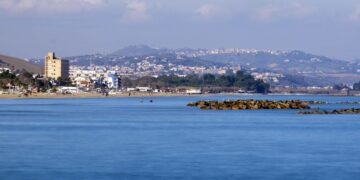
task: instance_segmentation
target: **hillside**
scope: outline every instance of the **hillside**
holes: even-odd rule
[[[281,51],[259,50],[233,49],[215,49],[217,50],[198,51],[186,55],[189,57],[196,57],[206,61],[227,63],[231,65],[240,65],[247,69],[256,69],[256,71],[271,71],[299,77],[303,77],[303,81],[310,85],[330,85],[334,83],[341,83],[352,84],[360,79],[360,64],[358,63],[342,60],[335,59],[324,56],[315,55],[300,51]]]
[[[126,56],[130,57],[137,56],[157,55],[169,53],[171,53],[172,52],[166,49],[158,49],[150,47],[146,45],[136,45],[132,46],[128,46],[116,51],[112,53],[112,55],[121,56]]]
[[[40,74],[44,73],[43,72],[43,70],[41,66],[37,65],[31,63],[21,59],[0,54],[0,67],[7,68],[14,70],[25,70],[31,73]]]
[[[136,70],[141,69],[150,64],[155,65],[159,65],[163,70],[164,74],[168,73],[175,66],[179,67],[184,66],[203,68],[222,67],[230,67],[239,66],[243,69],[255,72],[272,72],[285,75],[286,77],[281,79],[280,85],[286,85],[314,86],[319,85],[324,86],[331,85],[335,83],[341,83],[352,84],[359,81],[360,77],[360,63],[355,61],[349,61],[336,59],[312,54],[301,51],[289,51],[267,50],[233,48],[213,49],[193,49],[189,48],[175,49],[157,49],[141,45],[139,46],[129,46],[110,54],[98,54],[67,57],[70,61],[72,65],[79,66],[99,65],[102,66],[118,66]],[[42,64],[42,59],[38,60],[33,60],[34,63]]]
[[[216,62],[220,62],[232,64],[239,64],[243,66],[251,68],[264,69],[283,72],[290,73],[298,73],[302,74],[315,73],[356,73],[360,66],[347,61],[334,59],[323,56],[314,55],[300,51],[277,52],[267,51],[253,51],[255,52],[229,53],[215,53],[217,54],[206,53],[202,55],[195,56],[205,60]]]

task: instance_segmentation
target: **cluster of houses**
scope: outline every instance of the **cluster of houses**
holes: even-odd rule
[[[201,94],[203,93],[202,89],[198,88],[174,88],[158,89],[154,89],[150,87],[137,87],[133,88],[126,88],[125,91],[128,92],[141,92],[158,93],[162,93],[171,92],[175,93],[190,94]]]
[[[50,52],[45,56],[44,67],[44,74],[35,79],[39,79],[49,80],[49,81],[53,88],[48,89],[48,92],[55,93],[68,94],[72,94],[88,92],[94,92],[94,91],[102,93],[119,93],[123,92],[134,93],[138,92],[145,93],[152,93],[171,92],[176,93],[199,94],[203,92],[199,89],[192,89],[190,88],[185,90],[176,88],[158,89],[154,89],[150,87],[144,87],[124,88],[121,86],[121,82],[120,75],[118,69],[109,68],[98,66],[91,66],[85,69],[72,66],[70,66],[69,60],[62,59],[58,57],[56,57],[54,52]],[[59,79],[70,80],[73,85],[71,86],[59,86]],[[10,87],[8,92],[20,92],[23,91],[15,87]],[[13,72],[12,70],[6,67],[0,67],[0,73],[7,71]],[[34,93],[38,92],[36,89],[29,86],[28,92]],[[146,67],[152,64],[142,64],[140,65]]]
[[[103,71],[114,71],[118,74],[122,76],[134,77],[153,76],[155,77],[161,75],[176,75],[182,77],[192,74],[203,74],[207,73],[214,74],[218,74],[222,75],[231,72],[236,72],[242,69],[240,66],[226,66],[228,65],[220,66],[209,66],[195,65],[187,64],[189,65],[175,63],[166,58],[160,59],[156,57],[152,56],[144,57],[140,60],[139,57],[133,57],[133,60],[129,59],[125,60],[119,58],[123,57],[114,57],[114,62],[121,61],[121,66],[107,65],[94,65],[90,63],[90,65],[84,65],[80,63],[78,59],[73,59],[72,62],[75,62],[70,69],[70,74],[80,74],[77,72],[90,72],[93,74],[100,74],[105,72]]]
[[[251,75],[257,80],[262,80],[267,83],[275,83],[275,84],[280,82],[280,79],[285,77],[284,75],[280,73],[268,72],[252,72]]]
[[[138,75],[136,72],[142,72],[146,74],[148,72],[160,72],[164,71],[164,65],[154,63],[151,58],[144,59],[132,67],[120,67],[116,66],[112,67],[100,66],[88,66],[84,67],[74,66],[70,66],[69,60],[64,60],[55,56],[55,53],[49,52],[45,57],[44,78],[53,79],[63,78],[66,79],[70,79],[74,86],[57,87],[57,92],[60,93],[71,93],[70,94],[95,91],[110,93],[124,92],[159,93],[172,93],[195,94],[199,94],[209,91],[204,89],[194,88],[176,88],[154,89],[150,87],[122,87],[122,83],[120,77],[130,75],[126,73],[136,73],[129,77],[137,77],[145,74]],[[238,66],[230,68],[228,67],[218,67],[210,68],[168,64],[171,72],[180,77],[185,76],[186,73],[192,73],[196,72],[201,73],[227,74],[230,71],[235,72],[242,69]],[[260,79],[270,83],[279,83],[279,80],[285,76],[279,73],[265,72],[258,72],[252,71],[251,75],[256,79]],[[302,92],[324,92],[322,91],[332,92],[332,87],[305,87],[305,89],[297,88],[294,90]],[[236,51],[240,51],[243,52],[243,50],[233,49],[221,51],[207,52],[205,53],[224,53]],[[285,87],[281,89],[273,89],[279,92],[294,91],[293,89]],[[351,89],[342,89],[340,93],[347,94],[355,94]],[[12,70],[7,67],[0,67],[0,73]],[[249,92],[241,89],[240,88],[239,93],[244,93]],[[16,88],[10,88],[15,91],[16,91]],[[201,54],[197,54],[196,56],[201,56]],[[154,77],[157,76],[153,74]]]
[[[120,83],[120,79],[118,74],[114,71],[107,71],[99,70],[101,71],[89,70],[78,70],[74,71],[70,71],[70,78],[73,83],[78,87],[82,88],[86,88],[88,89],[96,86],[96,84],[103,84],[107,86],[107,88],[112,89],[119,89],[121,84]]]

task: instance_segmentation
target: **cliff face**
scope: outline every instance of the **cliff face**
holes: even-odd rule
[[[37,65],[31,63],[21,59],[0,54],[0,67],[3,67],[8,68],[14,70],[23,70],[23,69],[31,73],[39,74],[43,74],[43,69],[41,66]]]

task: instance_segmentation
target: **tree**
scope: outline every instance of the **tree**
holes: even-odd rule
[[[257,80],[254,86],[255,91],[259,93],[268,93],[269,91],[270,85],[266,83],[262,82],[264,81]]]
[[[337,84],[333,86],[333,89],[336,90],[341,90],[345,88],[347,88],[347,86],[343,84]]]
[[[139,86],[143,87],[147,87],[151,86],[149,87],[156,86],[153,84],[156,84],[157,79],[153,77],[147,76],[143,77],[142,77],[138,79],[137,78],[136,85]]]
[[[6,72],[2,72],[0,75],[0,88],[4,89],[8,89],[9,88],[8,85],[9,83],[12,87],[13,86],[15,82],[16,76],[15,74],[8,72],[10,71],[4,71]]]
[[[212,74],[204,74],[203,77],[204,83],[207,84],[214,84],[216,79],[216,76]]]
[[[360,91],[360,80],[359,82],[354,84],[353,87],[354,90],[359,91]]]
[[[130,78],[126,77],[121,77],[121,86],[124,87],[132,87],[133,85],[133,84]]]
[[[0,74],[0,79],[15,79],[16,77],[16,75],[12,73],[8,72],[10,71],[6,71]]]
[[[26,71],[21,71],[17,77],[15,81],[16,84],[20,86],[23,86],[27,88],[27,87],[35,85],[35,79],[34,79],[32,74]]]
[[[266,83],[261,80],[255,80],[250,74],[240,71],[235,74],[231,74],[218,76],[211,74],[205,74],[201,76],[194,74],[189,75],[185,77],[180,77],[173,75],[168,76],[164,75],[157,78],[152,77],[148,76],[139,78],[135,80],[132,80],[126,77],[122,77],[122,87],[146,86],[159,89],[163,87],[173,87],[186,86],[206,88],[213,89],[218,89],[215,91],[220,91],[220,89],[229,90],[233,90],[237,88],[242,88],[247,90],[251,90],[260,93],[268,93],[270,86]]]
[[[52,88],[52,87],[51,83],[47,80],[39,79],[35,79],[35,81],[34,85],[38,90],[42,92],[46,92],[48,89]]]
[[[73,85],[71,79],[67,77],[68,78],[64,77],[59,77],[56,81],[57,85],[60,86],[72,86]]]

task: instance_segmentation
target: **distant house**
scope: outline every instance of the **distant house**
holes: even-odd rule
[[[136,87],[136,89],[140,92],[151,92],[152,90],[152,88],[150,87]]]
[[[350,93],[351,89],[349,88],[344,88],[340,90],[340,94],[346,95],[350,95]]]
[[[202,90],[200,89],[188,89],[187,91],[186,89],[186,94],[202,94]]]
[[[119,87],[119,77],[117,73],[115,72],[109,72],[107,75],[107,84],[108,88],[113,89],[118,89]]]
[[[80,92],[78,91],[80,90],[76,87],[60,87],[59,90],[60,93],[68,93],[72,94]]]
[[[127,92],[131,92],[136,91],[136,88],[127,88],[126,90]]]
[[[349,90],[349,95],[351,95],[360,96],[360,91],[352,90],[350,92]]]
[[[240,89],[239,88],[238,93],[246,93],[246,90],[242,89]]]

